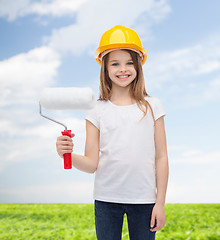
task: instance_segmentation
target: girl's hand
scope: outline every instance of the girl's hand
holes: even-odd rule
[[[60,136],[57,138],[56,147],[58,155],[62,158],[63,158],[63,154],[68,153],[72,153],[74,144],[73,145],[72,139],[75,135],[76,134],[72,134],[71,133],[71,138],[68,136]]]
[[[165,213],[164,206],[165,205],[161,204],[156,203],[154,206],[151,217],[151,227],[150,231],[159,231],[165,224]],[[155,223],[156,220],[156,227],[154,227]]]

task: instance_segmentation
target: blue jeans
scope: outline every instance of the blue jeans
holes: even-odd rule
[[[126,204],[106,202],[95,200],[95,221],[97,240],[121,240],[122,230],[124,215],[126,212],[127,217],[129,234],[130,240],[155,240],[155,236],[156,232],[150,232],[150,225],[152,210],[155,204],[156,203],[148,204]]]

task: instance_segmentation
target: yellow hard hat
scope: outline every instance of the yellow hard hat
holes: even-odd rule
[[[141,57],[142,61],[142,65],[144,64],[147,58],[147,50],[144,49],[142,45],[141,41],[137,33],[133,30],[124,26],[120,25],[116,25],[116,26],[106,31],[102,36],[98,47],[95,53],[95,58],[97,62],[101,65],[101,61],[103,56],[112,51],[118,49],[129,49],[134,51],[138,53]]]

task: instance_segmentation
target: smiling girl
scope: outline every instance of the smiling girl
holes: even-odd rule
[[[96,105],[93,109],[87,111],[86,118],[86,140],[84,156],[72,153],[73,166],[82,171],[95,174],[94,192],[95,220],[97,240],[121,240],[124,213],[127,215],[129,234],[131,240],[148,240],[155,239],[155,233],[165,225],[165,200],[168,178],[168,162],[165,127],[164,122],[165,111],[159,99],[148,95],[145,89],[145,84],[142,67],[146,60],[147,54],[142,45],[140,38],[134,30],[118,25],[104,33],[95,54],[97,62],[101,65],[100,78],[100,95]],[[64,153],[72,152],[73,148],[72,139],[66,136],[60,136],[57,140],[57,153],[62,157]]]

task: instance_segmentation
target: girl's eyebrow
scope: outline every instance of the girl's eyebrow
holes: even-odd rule
[[[110,61],[109,62],[117,61],[116,62],[119,60],[112,60]],[[130,60],[126,60],[129,61],[134,61],[132,59],[128,59]]]

